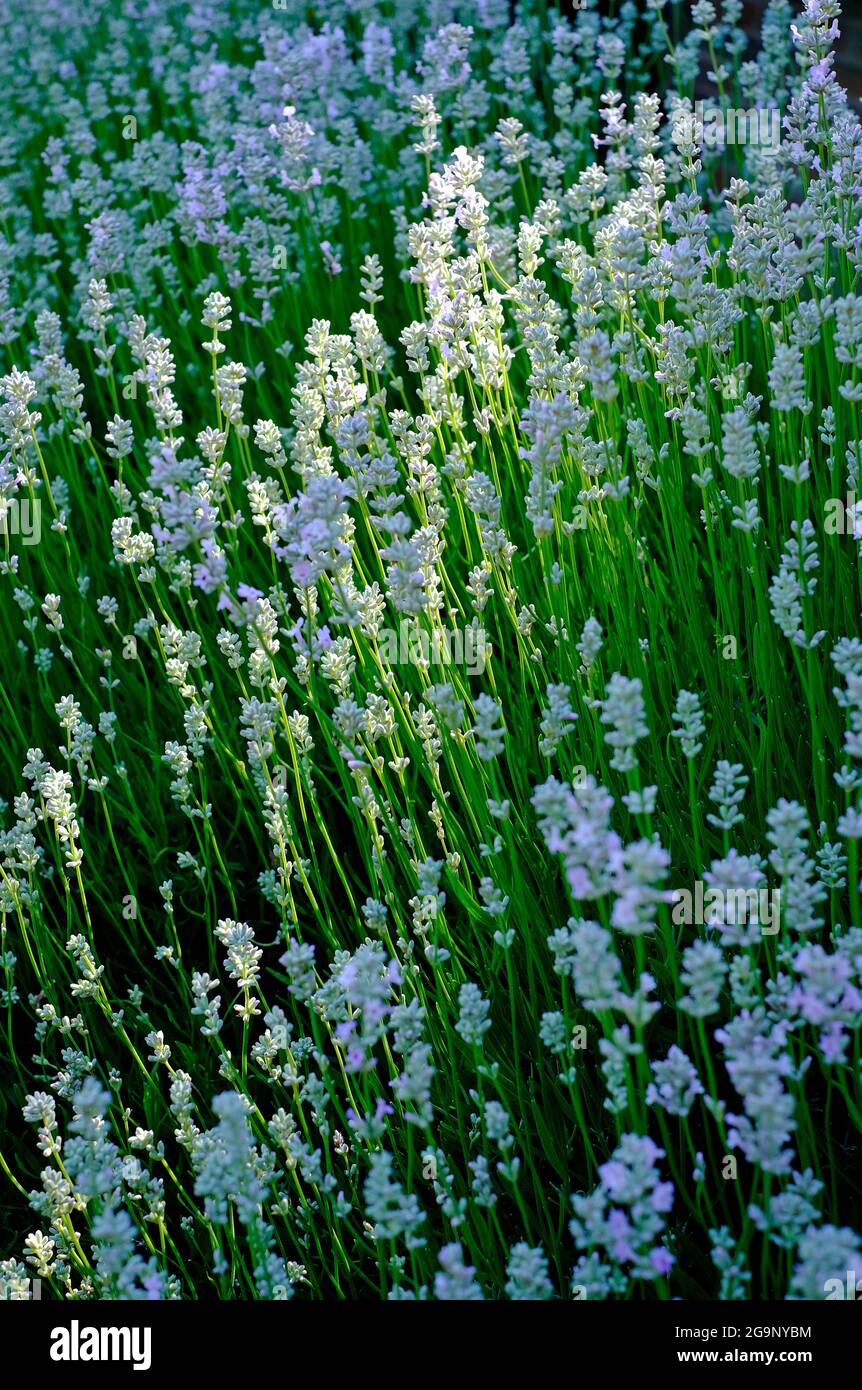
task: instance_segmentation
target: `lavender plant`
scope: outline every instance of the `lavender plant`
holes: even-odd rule
[[[406,3],[49,0],[36,28],[11,4],[0,15],[4,94],[0,284],[0,612],[3,800],[0,804],[0,987],[6,1075],[0,1156],[9,1241],[0,1270],[15,1288],[35,1275],[54,1298],[387,1299],[818,1298],[862,1263],[862,1201],[853,1162],[861,1128],[862,540],[856,492],[862,467],[862,125],[834,70],[838,0],[769,0],[758,45],[747,46],[738,3],[624,3],[610,19],[587,0],[568,18],[543,0]]]

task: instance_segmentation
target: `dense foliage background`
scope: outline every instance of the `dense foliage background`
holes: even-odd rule
[[[862,1275],[859,1174],[862,930],[859,885],[862,688],[859,539],[862,129],[833,71],[839,5],[771,0],[754,48],[739,27],[740,3],[586,5],[565,15],[546,3],[246,3],[81,3],[3,8],[0,492],[2,703],[0,879],[5,1055],[0,1194],[7,1288],[39,1276],[51,1297],[825,1298],[827,1279]]]

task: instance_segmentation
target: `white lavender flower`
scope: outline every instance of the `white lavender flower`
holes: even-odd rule
[[[454,1026],[467,1045],[473,1047],[480,1047],[485,1034],[491,1026],[491,1021],[489,1016],[490,1006],[474,983],[467,982],[461,986],[459,994],[459,1017]]]
[[[472,731],[478,756],[484,761],[490,761],[500,756],[504,752],[505,738],[505,729],[500,726],[502,716],[499,703],[483,693],[477,696],[474,705],[476,722]]]
[[[706,730],[700,699],[696,694],[682,689],[678,696],[672,719],[679,727],[672,731],[672,735],[680,740],[683,753],[687,760],[693,759],[702,748],[702,737]]]
[[[403,1241],[407,1250],[417,1250],[425,1244],[425,1238],[417,1233],[426,1220],[415,1194],[405,1194],[401,1185],[393,1175],[393,1160],[390,1153],[380,1152],[372,1156],[364,1190],[366,1209],[373,1226],[373,1236],[376,1241]]]
[[[687,1116],[695,1100],[704,1090],[694,1066],[688,1056],[674,1043],[663,1061],[657,1061],[652,1064],[653,1081],[649,1085],[646,1098],[648,1104],[659,1106],[669,1114]]]
[[[511,1248],[507,1265],[507,1280],[505,1286],[505,1293],[507,1298],[518,1301],[535,1301],[551,1298],[553,1294],[553,1287],[548,1276],[548,1261],[541,1248],[532,1248],[524,1242],[519,1242]]]
[[[635,743],[648,735],[642,684],[639,678],[629,679],[616,672],[611,675],[602,707],[601,722],[610,728],[604,739],[614,750],[610,766],[623,773],[633,771],[637,766],[637,759],[634,752]]]
[[[625,1133],[610,1160],[600,1167],[600,1184],[590,1195],[572,1197],[575,1219],[569,1224],[577,1249],[591,1253],[600,1252],[609,1263],[625,1270],[633,1277],[653,1281],[668,1274],[675,1259],[659,1240],[664,1224],[664,1216],[672,1207],[674,1194],[672,1184],[661,1181],[657,1166],[664,1153],[648,1138]]]
[[[463,1251],[459,1243],[453,1243],[441,1248],[438,1257],[441,1267],[440,1272],[435,1276],[434,1289],[435,1298],[439,1300],[466,1301],[484,1300],[484,1295],[478,1282],[475,1277],[476,1270],[465,1263]]]

